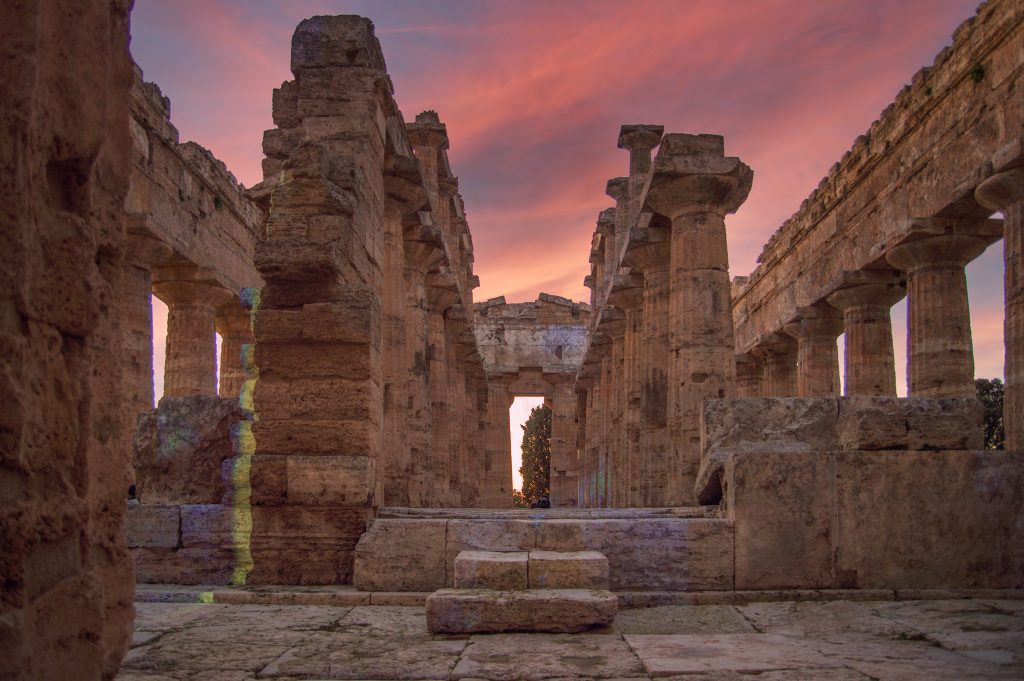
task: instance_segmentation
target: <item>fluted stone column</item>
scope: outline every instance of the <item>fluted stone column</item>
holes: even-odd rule
[[[622,423],[620,436],[617,441],[621,443],[625,475],[623,495],[621,505],[627,507],[638,507],[643,505],[642,491],[649,482],[649,473],[640,451],[640,429],[642,393],[641,362],[643,327],[643,277],[636,274],[622,274],[613,277],[609,302],[624,313],[623,354],[623,364],[619,379],[622,397]]]
[[[1004,216],[1005,309],[1004,330],[1005,356],[1004,372],[1005,376],[1004,412],[1005,450],[1024,450],[1024,167],[1017,167],[998,174],[984,182],[975,192],[980,203],[991,209],[1001,211]]]
[[[407,234],[403,243],[405,258],[404,277],[406,296],[405,338],[407,358],[404,365],[408,368],[405,396],[407,400],[407,424],[408,458],[405,475],[410,505],[416,507],[428,506],[430,497],[429,464],[433,457],[432,406],[429,378],[428,310],[426,284],[427,275],[446,261],[438,230],[431,225],[421,225],[417,234]]]
[[[588,495],[590,507],[603,507],[607,496],[607,462],[604,449],[604,442],[607,406],[606,399],[606,383],[603,372],[611,346],[610,338],[605,334],[594,329],[591,334],[590,346],[584,361],[583,372],[594,377],[588,391],[587,420],[587,439],[586,454],[589,468]]]
[[[630,169],[628,183],[628,197],[627,228],[633,227],[642,208],[642,198],[643,190],[651,171],[651,155],[653,148],[659,144],[664,130],[663,126],[657,125],[641,125],[621,125],[618,143],[619,148],[628,150],[630,155]]]
[[[874,283],[859,285],[841,289],[828,296],[828,303],[842,311],[845,335],[845,355],[844,360],[845,394],[849,396],[896,396],[896,388],[894,357],[890,308],[905,296],[905,289],[897,283],[889,284]]]
[[[487,423],[486,446],[485,485],[483,497],[484,508],[508,508],[512,506],[512,484],[511,443],[509,410],[514,398],[509,392],[507,379],[504,375],[488,376]]]
[[[670,231],[666,228],[650,227],[632,230],[623,263],[643,274],[642,324],[639,354],[640,399],[639,410],[639,448],[643,483],[640,504],[649,507],[680,505],[684,497],[678,476],[680,467],[673,461],[668,422],[669,321],[670,285]]]
[[[737,397],[763,397],[764,361],[750,352],[736,355],[737,385]]]
[[[219,367],[220,371],[218,394],[223,397],[240,397],[243,385],[247,378],[242,356],[244,349],[254,343],[249,311],[236,299],[218,308],[214,326],[222,339]]]
[[[752,351],[764,361],[763,395],[767,397],[792,397],[797,395],[797,376],[796,372],[797,354],[797,345],[795,340],[789,335],[782,333],[774,333],[762,340]]]
[[[575,435],[577,400],[572,381],[564,376],[545,377],[552,383],[551,407],[552,411],[552,424],[550,444],[550,500],[552,508],[572,508],[578,506],[578,485],[579,473],[576,458],[576,446]]]
[[[625,348],[626,320],[623,311],[614,307],[605,307],[597,329],[610,338],[610,351],[605,359],[602,379],[607,401],[603,449],[608,462],[606,471],[607,506],[612,507],[625,507],[629,486],[626,444],[626,426],[624,414],[626,386],[625,381]]]
[[[217,393],[215,322],[217,308],[232,298],[233,294],[217,284],[206,281],[172,279],[154,282],[153,291],[168,307],[164,392],[165,396],[213,395]]]
[[[603,259],[600,270],[601,276],[599,283],[601,295],[601,305],[607,304],[607,296],[611,279],[617,271],[618,264],[615,259],[617,255],[615,246],[616,240],[616,209],[606,209],[600,213],[597,225],[597,231],[600,236]]]
[[[429,507],[445,507],[450,499],[451,433],[452,406],[449,399],[450,378],[448,373],[447,342],[445,323],[445,311],[460,300],[451,273],[430,273],[426,277],[428,346],[427,365],[428,384],[431,401],[431,420],[432,446],[429,461],[429,479],[433,481],[428,491]]]
[[[784,327],[786,332],[797,340],[797,395],[801,397],[810,397],[836,395],[840,394],[840,383],[837,342],[838,337],[843,331],[842,316],[838,310],[825,303],[810,307],[798,308],[798,319]]]
[[[923,239],[896,246],[887,253],[888,262],[906,273],[908,305],[907,353],[908,393],[910,397],[954,397],[975,395],[973,351],[965,270],[966,264],[982,253],[986,246],[985,240],[963,235],[943,235]]]
[[[703,400],[733,396],[735,389],[735,367],[730,280],[724,216],[735,212],[746,199],[752,183],[753,172],[737,158],[724,156],[723,137],[712,135],[669,134],[664,137],[655,160],[646,200],[652,210],[671,219],[671,248],[669,418],[672,441],[680,467],[684,503],[695,502],[693,490],[701,455],[700,425]]]
[[[588,396],[593,384],[592,378],[586,377],[582,369],[575,382],[576,414],[576,428],[575,451],[578,464],[578,505],[583,508],[592,506],[589,494],[590,467],[587,452],[588,404]]]
[[[152,304],[152,268],[166,261],[172,255],[172,250],[158,238],[138,233],[129,233],[126,242],[125,264],[120,296],[123,331],[123,377],[124,403],[129,415],[126,431],[129,442],[135,429],[135,418],[141,413],[154,408],[153,329]]]
[[[428,202],[418,162],[415,158],[393,154],[386,159],[384,181],[386,195],[383,229],[383,271],[384,285],[381,308],[382,318],[383,412],[380,474],[384,506],[409,506],[410,435],[415,428],[410,420],[409,393],[410,376],[416,371],[408,337],[408,318],[413,312],[413,307],[422,303],[421,290],[413,296],[418,302],[412,303],[407,285],[411,282],[422,289],[424,268],[433,268],[441,259],[437,243],[405,242],[406,226],[410,228],[413,238],[422,227],[418,213]],[[406,263],[406,249],[425,262]]]

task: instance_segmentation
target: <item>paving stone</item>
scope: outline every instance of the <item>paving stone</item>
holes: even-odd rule
[[[616,617],[614,625],[617,630],[625,634],[702,634],[752,633],[756,630],[738,610],[731,606],[683,606],[665,606],[621,611]]]
[[[796,639],[770,634],[654,635],[638,635],[628,634],[623,637],[641,661],[647,674],[657,677],[702,672],[760,672],[796,668],[826,668],[843,666],[842,662],[823,659],[819,651]]]
[[[443,589],[429,596],[426,606],[428,627],[434,633],[557,632],[579,632],[590,628],[609,624],[614,620],[618,604],[616,596],[608,591],[573,589],[553,589],[518,591],[497,591],[482,589]]]
[[[561,552],[557,551],[530,551],[529,556],[529,589],[608,589],[609,581],[608,558],[603,554],[596,551]]]
[[[738,612],[761,632],[801,638],[808,636],[820,637],[835,634],[860,633],[905,640],[919,638],[922,632],[919,628],[884,617],[877,613],[873,603],[858,603],[845,601],[815,603],[773,602],[751,604],[737,607]]]
[[[454,563],[454,584],[456,589],[492,589],[501,591],[522,590],[527,588],[528,552],[512,552],[478,551],[467,550],[459,552]]]
[[[619,636],[608,635],[522,634],[497,634],[486,636],[473,636],[452,673],[451,679],[482,679],[495,680],[520,679],[583,678],[604,679],[641,676],[643,672],[640,662]]]

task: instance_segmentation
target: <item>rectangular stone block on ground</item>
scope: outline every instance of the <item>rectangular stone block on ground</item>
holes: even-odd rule
[[[431,591],[445,587],[446,577],[445,546],[448,521],[438,520],[376,519],[355,547],[354,585],[362,591]]]
[[[613,621],[617,610],[617,598],[611,592],[576,589],[512,591],[499,591],[475,589],[442,589],[428,596],[426,607],[428,629],[433,633],[470,633],[535,632],[567,633],[583,631],[596,626],[608,625]]]
[[[459,553],[454,561],[454,583],[456,589],[490,589],[502,591],[525,590],[528,586],[528,554],[524,552],[503,552],[466,550]]]
[[[603,554],[596,551],[564,552],[543,551],[530,551],[529,556],[529,588],[534,589],[608,589],[609,581],[608,558]]]
[[[536,547],[537,526],[544,523],[503,519],[474,519],[472,520],[449,520],[447,530],[447,543],[445,549],[447,569],[447,579],[445,586],[454,586],[454,560],[460,552],[466,550],[505,551],[527,551]]]

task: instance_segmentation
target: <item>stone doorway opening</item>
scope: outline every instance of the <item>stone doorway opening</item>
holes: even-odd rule
[[[515,395],[509,411],[510,434],[513,490],[523,492],[523,479],[520,469],[522,462],[522,443],[524,432],[524,427],[533,409],[545,404],[545,395],[529,394],[531,395]]]

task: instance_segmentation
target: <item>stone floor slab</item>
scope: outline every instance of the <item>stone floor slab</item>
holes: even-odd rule
[[[689,635],[628,635],[623,637],[642,662],[646,672],[654,677],[713,672],[738,672],[759,673],[789,669],[843,667],[842,662],[825,660],[819,652],[798,640],[774,634],[711,634]]]
[[[570,679],[605,679],[642,676],[643,672],[640,662],[620,636],[612,634],[498,634],[494,635],[474,635],[452,674],[452,679],[525,680],[563,678]]]
[[[620,611],[616,617],[614,625],[617,630],[625,634],[701,634],[752,633],[756,631],[747,619],[732,606],[683,606],[664,606]]]

